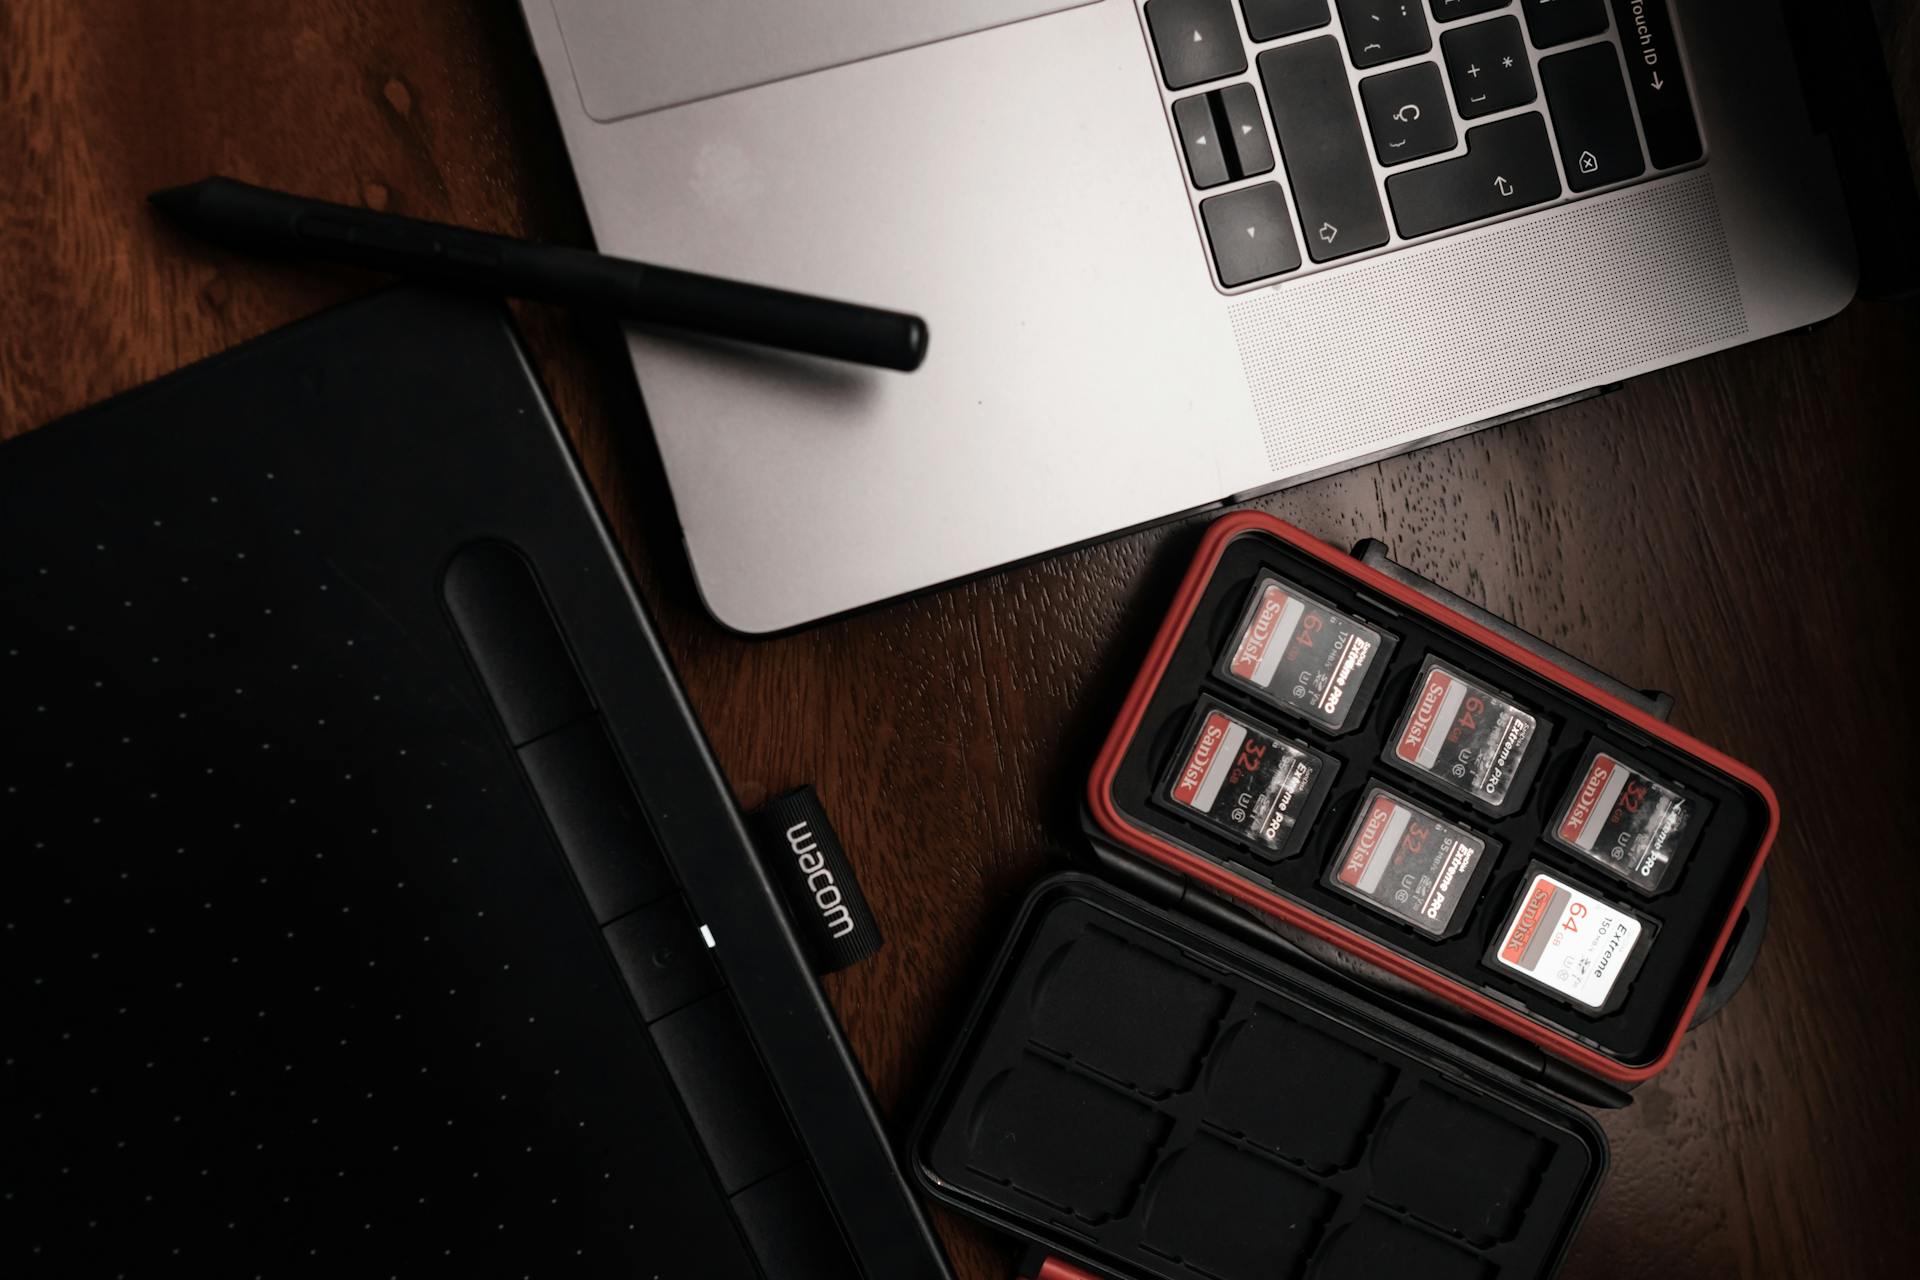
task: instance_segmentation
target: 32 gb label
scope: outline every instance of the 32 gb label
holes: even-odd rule
[[[1210,700],[1198,708],[1175,759],[1164,793],[1178,811],[1199,820],[1272,861],[1293,852],[1335,767],[1332,761],[1304,745],[1288,740]]]

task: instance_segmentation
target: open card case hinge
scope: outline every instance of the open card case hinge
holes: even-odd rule
[[[1307,939],[1286,936],[1279,924],[1259,918],[1251,910],[1186,877],[1147,862],[1105,841],[1089,815],[1081,813],[1090,865],[1098,874],[1153,904],[1185,915],[1264,955],[1305,970],[1322,981],[1362,997],[1406,1026],[1409,1034],[1425,1033],[1423,1039],[1439,1038],[1455,1053],[1541,1086],[1581,1105],[1614,1110],[1630,1105],[1632,1094],[1495,1028],[1464,1024],[1414,1002],[1413,996],[1394,989],[1390,975],[1375,975],[1358,962],[1351,966],[1335,964]]]

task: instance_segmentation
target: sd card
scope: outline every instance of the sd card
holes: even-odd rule
[[[1305,745],[1287,738],[1209,698],[1197,706],[1160,794],[1178,814],[1199,821],[1248,848],[1265,861],[1277,861],[1293,853],[1324,798],[1326,788],[1338,766],[1336,762]]]
[[[1609,1011],[1624,1000],[1632,977],[1643,963],[1658,927],[1653,922],[1578,887],[1536,863],[1530,866],[1505,927],[1496,935],[1486,958],[1496,967],[1596,1013]]]
[[[1398,729],[1385,754],[1392,763],[1451,794],[1470,801],[1497,817],[1519,809],[1545,754],[1549,729],[1536,715],[1507,696],[1431,656],[1423,666]]]
[[[1597,741],[1592,742],[1566,799],[1556,811],[1546,834],[1554,844],[1580,854],[1647,895],[1658,893],[1695,844],[1711,807],[1706,802]]]
[[[1327,870],[1326,885],[1434,937],[1450,936],[1456,915],[1464,926],[1472,911],[1461,912],[1476,897],[1483,878],[1497,857],[1497,848],[1478,835],[1425,810],[1379,785],[1368,788],[1345,840]]]
[[[1340,732],[1363,711],[1398,639],[1328,606],[1272,573],[1263,573],[1216,669],[1218,677],[1249,690],[1267,702],[1332,732]]]

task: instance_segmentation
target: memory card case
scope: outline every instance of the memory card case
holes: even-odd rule
[[[1638,694],[1407,574],[1380,556],[1350,557],[1267,515],[1247,511],[1211,525],[1093,770],[1086,801],[1090,869],[1043,880],[1025,901],[908,1139],[907,1164],[932,1196],[1030,1242],[1030,1280],[1329,1280],[1399,1275],[1510,1279],[1552,1275],[1601,1181],[1609,1156],[1601,1128],[1571,1101],[1613,1107],[1670,1060],[1691,1020],[1724,1000],[1750,967],[1764,920],[1763,862],[1779,818],[1771,790],[1757,774],[1664,724],[1665,696]],[[1309,831],[1277,860],[1179,813],[1159,795],[1201,701],[1236,707],[1338,763]],[[1280,717],[1222,678],[1222,661],[1257,583],[1276,575],[1331,609],[1392,638],[1367,697],[1337,732]],[[1536,711],[1543,743],[1520,802],[1498,818],[1383,762],[1431,657]],[[1328,887],[1328,871],[1365,795],[1382,787],[1488,839],[1490,855],[1448,937],[1435,938]],[[1596,739],[1628,753],[1710,805],[1696,848],[1658,896],[1641,895],[1548,840],[1546,830]],[[1651,940],[1601,1012],[1500,970],[1490,956],[1539,872],[1632,911]]]

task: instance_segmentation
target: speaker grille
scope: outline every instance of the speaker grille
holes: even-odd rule
[[[1536,403],[1555,394],[1738,337],[1749,327],[1710,177],[1704,172],[1375,260],[1246,297],[1231,310],[1231,321],[1251,389],[1268,462],[1278,476],[1301,476]]]

